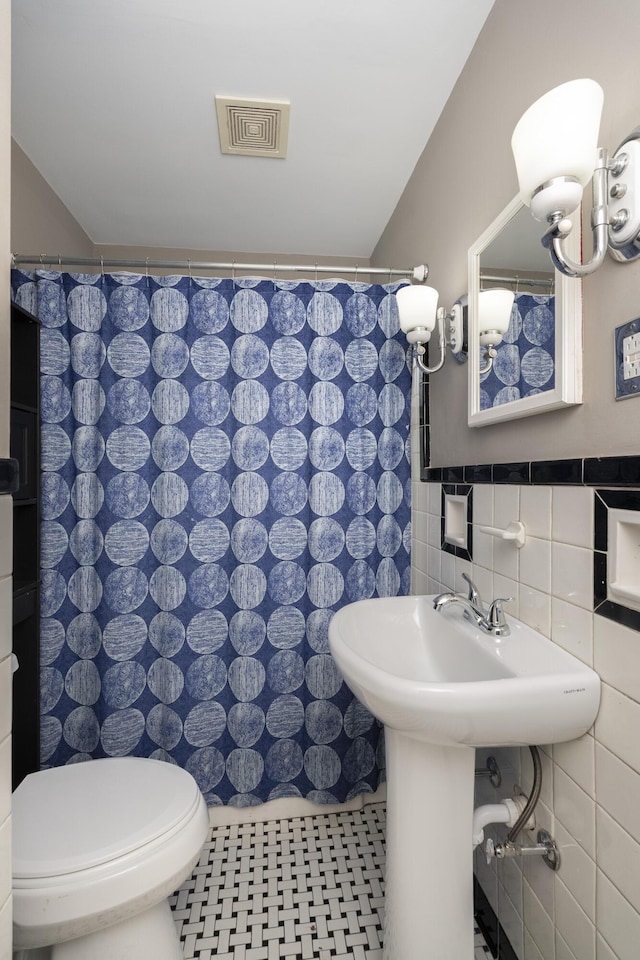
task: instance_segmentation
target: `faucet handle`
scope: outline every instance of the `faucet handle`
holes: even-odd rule
[[[468,601],[475,606],[481,609],[483,608],[482,598],[476,586],[469,576],[463,571],[461,575],[468,585]]]
[[[502,604],[512,602],[514,598],[512,596],[507,598],[497,598],[490,604],[487,616],[487,620],[492,628],[503,628],[507,626],[506,618],[503,609]]]

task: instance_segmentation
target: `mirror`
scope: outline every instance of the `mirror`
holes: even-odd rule
[[[582,337],[581,280],[569,278],[554,270],[549,256],[539,240],[545,227],[533,218],[528,209],[517,196],[499,215],[469,250],[469,426],[481,426],[545,412],[582,401]],[[516,292],[510,327],[498,347],[492,370],[487,374],[480,374],[485,352],[478,344],[478,295],[479,291],[503,286]],[[568,255],[580,259],[579,210],[572,231],[565,243]]]

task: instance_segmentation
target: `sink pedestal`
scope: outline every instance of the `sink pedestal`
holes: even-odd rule
[[[511,619],[511,637],[492,637],[465,619],[463,606],[454,602],[438,614],[432,596],[403,596],[367,599],[348,604],[336,612],[329,623],[329,647],[340,670],[356,697],[386,726],[388,814],[384,960],[473,960],[472,841],[475,749],[476,745],[509,746],[558,743],[581,737],[596,720],[600,695],[600,679],[590,668],[524,623]]]
[[[475,749],[468,746],[441,746],[413,739],[385,725],[387,781],[387,821],[383,960],[473,960],[473,891],[472,822],[473,817]]]

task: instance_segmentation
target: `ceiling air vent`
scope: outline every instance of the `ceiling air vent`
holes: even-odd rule
[[[255,99],[240,99],[215,96],[221,151],[227,154],[282,158],[286,157],[290,103],[282,101],[266,101]]]

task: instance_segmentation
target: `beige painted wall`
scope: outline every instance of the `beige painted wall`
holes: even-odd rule
[[[32,255],[41,254],[138,260],[191,260],[201,262],[245,262],[276,263],[275,273],[278,277],[277,263],[320,265],[328,263],[342,267],[338,274],[350,280],[354,279],[358,267],[358,281],[365,281],[369,279],[363,268],[370,266],[367,258],[321,257],[302,256],[294,254],[235,253],[231,251],[219,251],[156,247],[150,238],[149,246],[95,245],[17,143],[11,140],[11,189],[12,205],[11,228],[11,252]],[[307,276],[314,276],[312,269]],[[320,274],[320,280],[328,276]],[[268,276],[273,272],[270,266]]]
[[[17,143],[12,140],[12,163],[11,186],[12,195],[11,252],[30,255],[40,254],[137,260],[144,264],[145,260],[170,260],[206,262],[253,262],[276,264],[275,275],[282,277],[282,273],[278,274],[277,264],[308,264],[311,268],[305,276],[312,277],[314,263],[340,266],[337,275],[349,280],[357,279],[365,282],[370,279],[366,271],[370,261],[366,258],[324,257],[302,256],[295,254],[251,253],[158,247],[153,245],[151,237],[148,246],[104,245],[94,244]],[[270,265],[264,273],[269,276],[274,272]],[[167,273],[167,270],[154,270],[155,273]],[[319,279],[327,279],[327,274],[320,274]],[[287,277],[303,276],[288,273]],[[386,282],[387,277],[380,277],[381,282]],[[238,268],[238,276],[244,272]]]
[[[30,255],[43,253],[93,256],[93,243],[23,151],[15,141],[11,141],[12,147],[12,181],[11,252]]]
[[[441,291],[441,302],[450,305],[467,287],[467,249],[518,191],[510,144],[512,129],[529,103],[560,82],[584,76],[594,77],[604,88],[605,100],[600,143],[612,150],[640,121],[640,89],[635,79],[640,32],[637,0],[616,0],[615,21],[621,27],[604,43],[608,18],[600,0],[537,0],[497,0],[433,134],[372,256],[372,265],[394,262],[429,262],[431,283]],[[467,428],[467,368],[451,363],[431,380],[431,461],[433,466],[640,453],[640,401],[614,402],[613,327],[640,315],[640,261],[625,266],[608,259],[596,274],[584,281],[584,403],[577,407],[489,427]]]

